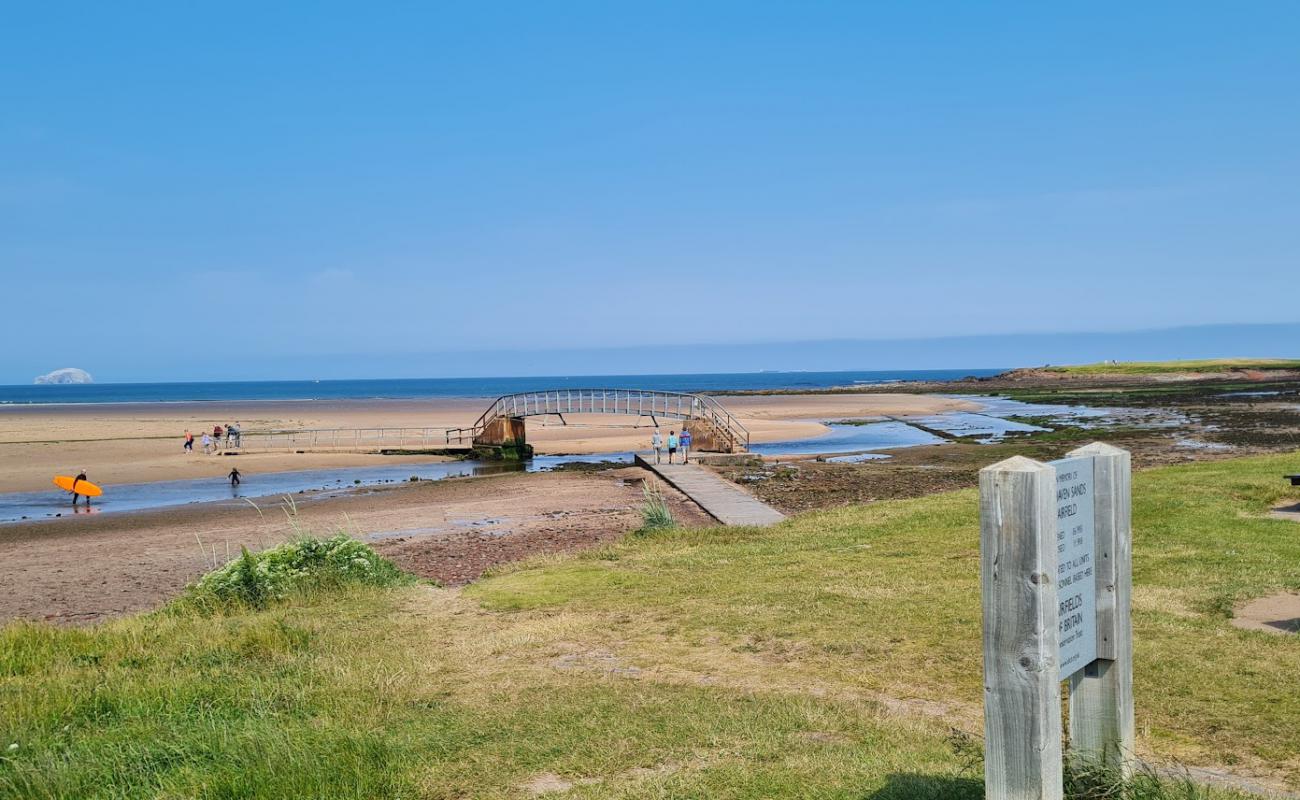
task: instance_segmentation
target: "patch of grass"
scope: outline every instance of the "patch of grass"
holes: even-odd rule
[[[338,582],[257,608],[236,604],[197,611],[188,605],[79,630],[20,622],[0,629],[0,797],[349,797],[499,798],[529,796],[529,786],[565,786],[567,798],[980,798],[980,624],[975,494],[964,492],[810,514],[773,528],[667,529],[589,552],[516,566],[461,592],[410,584],[388,587]],[[1300,585],[1300,527],[1258,516],[1288,491],[1278,477],[1300,458],[1294,456],[1215,462],[1139,473],[1135,481],[1135,664],[1140,749],[1147,755],[1280,775],[1300,784],[1300,699],[1290,690],[1300,661],[1300,640],[1234,629],[1224,614],[1238,599]],[[1150,780],[1105,798],[1239,797]]]
[[[182,602],[188,605],[207,608],[241,604],[261,608],[273,601],[282,600],[291,593],[342,585],[392,586],[405,579],[397,568],[366,545],[346,534],[341,533],[326,539],[303,535],[281,545],[254,553],[243,547],[241,556],[205,575],[188,589]]]
[[[671,528],[676,524],[670,508],[657,482],[647,481],[643,486],[644,501],[641,510],[643,522],[641,530],[647,532]]]
[[[623,614],[636,621],[607,644],[640,663],[743,685],[897,698],[940,712],[978,732],[982,693],[976,492],[962,492],[806,514],[770,530],[678,530],[622,551],[617,561],[574,562],[515,572],[467,590],[490,607],[596,616]],[[1211,462],[1142,472],[1135,475],[1135,679],[1142,750],[1155,757],[1280,771],[1300,785],[1300,696],[1288,690],[1300,665],[1300,640],[1238,630],[1229,624],[1228,609],[1243,599],[1300,587],[1300,526],[1263,515],[1291,491],[1279,477],[1300,465],[1300,456],[1290,455]]]

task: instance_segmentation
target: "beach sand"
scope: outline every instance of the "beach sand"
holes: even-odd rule
[[[187,583],[248,547],[255,550],[282,542],[301,532],[326,536],[342,530],[361,538],[404,570],[452,586],[472,581],[490,567],[534,555],[580,549],[616,540],[641,524],[643,469],[628,467],[591,474],[571,472],[518,474],[369,488],[336,496],[322,492],[297,499],[294,518],[288,518],[284,501],[272,497],[257,501],[261,508],[239,502],[209,503],[130,513],[83,516],[0,526],[0,552],[4,552],[4,592],[0,594],[0,624],[16,617],[79,625],[155,608],[179,594]],[[709,517],[669,486],[662,491],[680,525],[709,525]]]
[[[86,470],[91,480],[103,485],[224,476],[234,463],[246,474],[318,468],[433,461],[431,456],[388,456],[359,453],[243,453],[236,458],[203,455],[198,439],[202,432],[237,421],[243,430],[346,428],[442,428],[471,426],[491,401],[480,397],[424,400],[266,401],[0,407],[0,492],[49,489],[52,476]],[[977,404],[952,398],[905,394],[724,396],[718,399],[750,429],[754,443],[812,438],[826,431],[820,420],[932,414],[978,408]],[[538,453],[586,454],[647,449],[652,428],[650,419],[609,415],[567,416],[567,426],[554,417],[535,417],[528,420],[528,436]],[[186,428],[196,433],[195,453],[183,453],[182,438]],[[665,431],[673,426],[672,420],[661,420]]]

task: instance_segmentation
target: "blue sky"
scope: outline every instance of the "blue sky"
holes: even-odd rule
[[[0,274],[4,287],[0,381],[20,383],[54,367],[83,366],[102,379],[245,378],[288,363],[285,377],[354,375],[368,364],[419,363],[422,374],[440,375],[439,353],[513,351],[544,365],[550,351],[783,341],[903,339],[1300,321],[1294,289],[1300,240],[1300,7],[1292,3],[748,3],[8,4],[0,34]],[[1294,355],[1291,343],[1262,337],[1254,355]]]

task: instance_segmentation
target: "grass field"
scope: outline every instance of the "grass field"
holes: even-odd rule
[[[588,798],[981,798],[978,748],[981,697],[976,497],[965,492],[804,515],[773,529],[668,530],[637,536],[601,550],[518,565],[457,593],[424,585],[353,589],[296,596],[263,610],[200,614],[180,608],[82,630],[17,623],[0,630],[0,797],[360,797],[493,798],[542,796]],[[1300,639],[1237,630],[1227,620],[1236,601],[1300,585],[1300,525],[1260,516],[1289,491],[1278,476],[1299,466],[1300,455],[1225,461],[1139,473],[1135,479],[1135,675],[1140,746],[1147,757],[1274,776],[1300,787]]]
[[[1233,370],[1291,370],[1300,369],[1300,360],[1290,359],[1264,359],[1236,358],[1232,359],[1179,360],[1152,362],[1127,362],[1058,366],[1047,367],[1044,371],[1084,375],[1142,375],[1185,372],[1212,373]]]

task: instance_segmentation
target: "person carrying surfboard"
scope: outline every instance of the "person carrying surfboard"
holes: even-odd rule
[[[72,495],[72,505],[76,506],[79,496],[77,492],[78,484],[83,481],[87,481],[87,474],[83,468],[76,476],[73,480],[71,489]],[[85,498],[87,507],[90,503],[90,498],[88,494]]]

